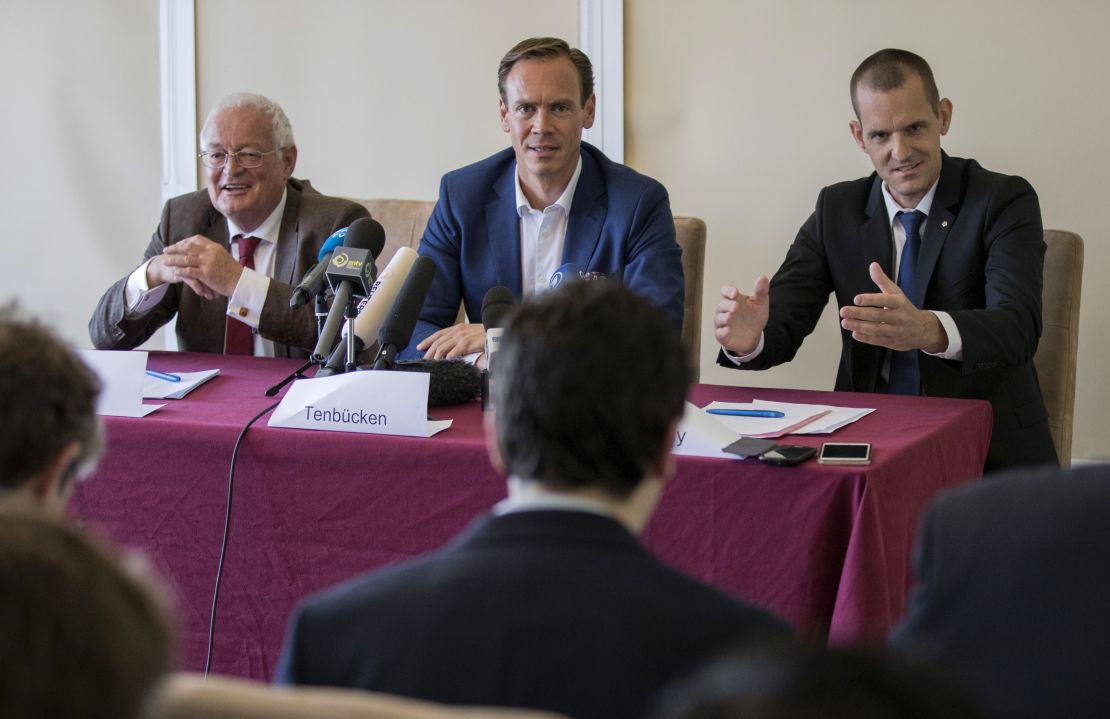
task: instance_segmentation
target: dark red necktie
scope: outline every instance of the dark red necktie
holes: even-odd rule
[[[253,355],[253,331],[249,325],[231,316],[227,316],[225,334],[225,354]],[[241,235],[237,237],[239,252],[239,262],[242,267],[254,270],[254,253],[261,239],[253,237],[245,237]],[[240,308],[240,315],[246,315],[245,308]]]

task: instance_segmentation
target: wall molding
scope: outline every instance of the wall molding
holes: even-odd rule
[[[597,103],[594,127],[583,132],[583,139],[598,147],[614,162],[624,163],[624,65],[623,0],[579,0],[579,47],[590,58],[594,68]]]
[[[161,187],[163,201],[178,195],[198,189],[196,162],[197,133],[196,35],[195,26],[195,0],[159,0],[161,127]]]

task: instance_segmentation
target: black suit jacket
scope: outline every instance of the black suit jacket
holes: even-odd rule
[[[312,303],[294,310],[288,306],[293,287],[316,261],[319,249],[328,236],[337,229],[348,226],[357,218],[370,216],[364,207],[347,200],[321,195],[305,181],[290,179],[287,185],[287,200],[282,220],[273,276],[260,318],[259,334],[275,343],[276,356],[306,357],[316,340],[316,328]],[[228,298],[203,299],[184,284],[172,284],[159,304],[148,313],[133,319],[126,319],[125,276],[110,287],[101,298],[89,322],[90,338],[97,349],[130,349],[140,345],[176,314],[176,332],[181,350],[218,353],[223,352]],[[144,253],[143,262],[163,252],[168,245],[198,234],[230,249],[226,218],[212,205],[206,189],[170,199],[164,206],[160,223]]]
[[[987,468],[1057,461],[1033,360],[1041,330],[1041,297],[1044,245],[1039,205],[1034,189],[1023,178],[986,171],[976,161],[944,156],[939,183],[921,245],[914,286],[924,288],[924,296],[914,298],[920,308],[949,312],[963,339],[963,360],[954,362],[918,352],[923,389],[925,395],[989,400],[995,415]],[[873,173],[870,177],[829,186],[820,193],[815,210],[799,232],[782,265],[771,281],[769,322],[764,332],[764,352],[742,368],[763,369],[791,360],[817,322],[831,292],[840,306],[852,305],[856,294],[878,292],[867,271],[874,260],[893,278],[893,242],[879,177]],[[882,389],[881,372],[888,350],[856,341],[842,328],[842,350],[835,388],[842,391],[872,392]],[[734,367],[723,355],[718,363]]]
[[[362,688],[452,704],[519,706],[560,712],[580,719],[641,717],[657,689],[733,643],[788,636],[787,626],[762,611],[745,606],[666,567],[649,555],[623,526],[606,517],[573,511],[533,511],[481,518],[452,545],[426,557],[365,576],[304,603],[293,617],[277,674],[280,682]]]
[[[1110,464],[1063,471],[1054,468],[1009,475],[939,498],[924,516],[916,551],[917,585],[911,596],[906,618],[893,634],[893,643],[904,649],[930,652],[950,661],[993,715],[1012,719],[1054,717],[1110,717],[1110,690],[1106,686],[1110,650]]]

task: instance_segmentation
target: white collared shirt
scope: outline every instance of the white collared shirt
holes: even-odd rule
[[[610,508],[602,502],[581,496],[548,490],[539,482],[534,480],[525,480],[514,475],[508,478],[508,497],[492,507],[493,514],[498,516],[517,512],[553,510],[585,512],[615,518]]]
[[[226,221],[229,240],[241,234],[252,236],[261,240],[254,253],[255,270],[245,268],[228,302],[227,315],[247,324],[257,331],[270,282],[276,266],[276,246],[280,236],[281,225],[287,200],[287,187],[278,204],[258,228],[246,234],[229,217]],[[146,277],[148,260],[131,273],[125,286],[125,299],[128,309],[126,314],[128,318],[140,317],[153,309],[162,298],[169,287],[163,284],[150,290]],[[255,332],[254,337],[254,355],[275,357],[274,343]],[[238,241],[231,241],[230,251],[233,258],[239,260]]]
[[[567,186],[555,203],[541,210],[532,208],[524,194],[518,173],[514,171],[517,211],[520,218],[521,270],[523,296],[527,297],[549,288],[551,277],[561,265],[571,206],[583,164],[580,154],[576,168]]]
[[[891,279],[897,280],[902,251],[906,240],[905,229],[897,217],[900,212],[919,211],[926,216],[919,229],[919,235],[923,238],[929,223],[929,215],[939,182],[939,177],[915,208],[903,208],[893,199],[885,182],[882,185],[882,193],[890,222],[894,248]],[[944,359],[957,360],[962,359],[962,339],[955,323],[947,312],[930,310],[939,320],[947,335],[949,344],[945,351],[933,355]],[[883,376],[888,376],[889,357],[884,365]]]

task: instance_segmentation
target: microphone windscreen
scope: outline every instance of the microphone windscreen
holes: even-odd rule
[[[317,262],[323,262],[326,255],[334,252],[337,247],[342,245],[349,228],[345,227],[337,230],[330,235],[320,249],[317,258]]]
[[[566,281],[581,279],[583,274],[581,269],[575,263],[565,263],[556,270],[552,275],[549,281],[549,288],[554,289]]]
[[[462,360],[420,360],[396,362],[391,370],[425,372],[430,373],[428,402],[430,407],[463,404],[474,400],[479,395],[481,383],[479,371],[475,366]]]
[[[348,227],[346,237],[343,244],[348,247],[354,247],[368,250],[373,258],[378,258],[385,244],[385,231],[381,224],[371,218],[359,218]]]
[[[388,312],[409,274],[418,255],[412,248],[403,247],[398,250],[384,270],[379,274],[371,290],[370,297],[351,325],[353,330],[366,346],[374,344]]]
[[[378,337],[380,347],[392,346],[400,350],[408,345],[436,272],[435,264],[429,257],[417,257],[412,264],[410,271],[392,305],[388,316],[382,324]]]
[[[496,286],[487,291],[484,297],[481,312],[481,321],[485,329],[500,328],[504,321],[505,316],[511,308],[515,299],[511,291],[505,286]]]

